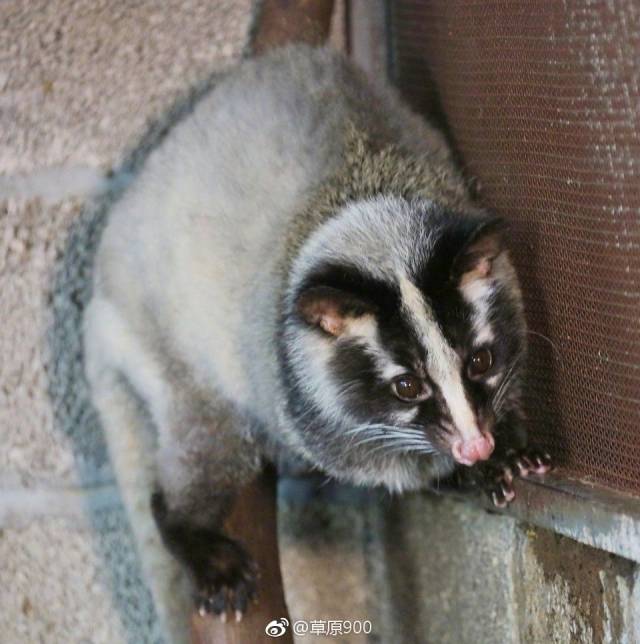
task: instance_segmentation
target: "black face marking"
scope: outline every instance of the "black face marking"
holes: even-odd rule
[[[417,286],[426,294],[431,294],[435,299],[441,291],[445,291],[457,282],[464,271],[472,267],[468,265],[475,255],[469,251],[477,242],[479,237],[500,230],[503,226],[502,220],[492,215],[470,215],[439,209],[429,213],[429,226],[436,227],[439,231],[434,246],[422,266],[417,266],[415,272]]]
[[[368,303],[378,311],[389,311],[398,308],[400,301],[399,291],[392,285],[367,275],[353,266],[324,263],[315,268],[297,289],[296,298],[306,290],[315,287],[327,287],[345,292]]]
[[[390,410],[402,408],[402,401],[392,401],[388,383],[381,379],[373,358],[357,340],[350,339],[340,342],[341,346],[335,354],[331,363],[332,375],[339,388],[343,391],[343,399],[350,414],[363,422],[370,419],[376,422],[384,422],[388,415]]]
[[[403,366],[409,371],[416,371],[421,377],[426,375],[422,367],[426,359],[426,353],[417,335],[414,327],[406,318],[399,308],[391,310],[381,311],[376,317],[380,342],[386,352],[396,364]]]
[[[499,340],[493,348],[495,357],[505,362],[511,357],[523,354],[526,349],[526,331],[521,319],[518,304],[513,297],[503,285],[497,284],[494,288],[490,302],[489,321],[494,330],[494,334]]]

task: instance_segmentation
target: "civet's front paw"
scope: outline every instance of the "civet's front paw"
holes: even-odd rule
[[[200,615],[216,614],[225,622],[229,612],[237,621],[241,621],[250,601],[256,597],[256,582],[257,568],[251,557],[240,544],[218,533],[212,532],[203,539],[197,539],[199,551],[194,557],[191,567],[196,587],[195,602]]]
[[[484,465],[484,490],[497,508],[505,508],[515,497],[515,491],[513,487],[513,480],[518,477],[526,477],[532,474],[541,475],[546,473],[552,469],[552,462],[549,454],[537,448],[528,447],[523,449],[511,451],[503,458],[493,459]]]

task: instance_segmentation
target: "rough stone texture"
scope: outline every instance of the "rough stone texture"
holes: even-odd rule
[[[244,46],[253,6],[252,0],[174,0],[159,3],[152,0],[122,3],[105,0],[8,0],[0,5],[0,117],[0,172],[10,173],[29,171],[36,167],[63,164],[109,167],[119,161],[142,133],[149,119],[157,118],[177,96],[237,58]]]
[[[521,524],[508,517],[488,514],[473,504],[425,495],[415,495],[386,506],[369,505],[368,534],[363,546],[367,552],[370,615],[381,642],[411,642],[447,644],[474,644],[478,642],[498,642],[528,644],[633,644],[640,641],[640,571],[637,564],[544,530]]]
[[[36,199],[21,203],[11,199],[0,204],[0,309],[2,313],[2,328],[0,336],[0,473],[5,484],[29,486],[48,481],[71,483],[76,480],[73,453],[67,437],[57,430],[48,394],[49,384],[50,348],[45,340],[51,321],[48,305],[50,301],[56,260],[64,248],[67,229],[80,212],[81,202],[76,199],[48,206]]]
[[[142,579],[125,515],[108,485],[111,477],[104,439],[88,397],[81,366],[80,315],[87,296],[91,254],[100,226],[100,202],[92,191],[106,187],[105,172],[132,168],[161,130],[153,123],[166,122],[175,105],[203,87],[238,58],[246,45],[254,0],[236,0],[115,3],[104,0],[12,0],[0,3],[0,319],[0,640],[4,642],[143,644],[160,641],[149,596]]]
[[[545,530],[529,528],[518,532],[520,536],[516,543],[518,562],[515,579],[521,641],[526,643],[547,642],[560,644],[569,641],[599,644],[606,643],[615,644],[640,642],[640,625],[637,621],[640,616],[640,590],[637,583],[639,576],[637,565],[625,559],[579,544],[572,540]]]
[[[634,644],[640,641],[640,573],[635,563],[500,515],[489,514],[475,504],[424,494],[392,499],[375,493],[354,499],[354,490],[337,486],[310,487],[308,483],[293,480],[280,485],[280,544],[287,599],[292,620],[369,619],[374,627],[370,642],[461,644],[492,642],[531,644]],[[359,642],[363,639],[350,636],[336,641]],[[306,636],[299,641],[321,641],[320,637]]]
[[[47,518],[33,521],[24,527],[0,529],[0,634],[0,642],[44,642],[48,644],[105,643],[127,642],[141,644],[157,641],[159,636],[154,629],[154,615],[150,600],[136,574],[137,566],[122,513],[117,508],[100,512],[97,526],[91,527],[84,521]],[[95,528],[99,528],[99,538],[95,539]],[[115,585],[118,593],[112,592]]]

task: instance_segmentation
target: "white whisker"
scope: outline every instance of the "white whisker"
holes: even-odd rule
[[[517,373],[515,370],[519,365],[522,357],[520,354],[514,361],[508,370],[500,385],[493,395],[491,400],[493,408],[498,413],[501,409],[504,397],[507,391],[508,386]]]

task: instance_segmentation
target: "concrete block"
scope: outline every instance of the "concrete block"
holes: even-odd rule
[[[371,505],[368,522],[367,568],[372,572],[368,586],[371,604],[370,613],[382,641],[455,643],[502,642],[525,644],[580,642],[584,644],[632,644],[640,641],[640,570],[635,563],[546,530],[526,525],[508,517],[488,513],[476,504],[426,495],[414,495],[382,506]]]
[[[72,521],[56,518],[42,518],[23,527],[6,528],[0,531],[0,640],[4,642],[46,642],[50,644],[144,644],[161,641],[148,592],[140,580],[139,569],[122,512],[117,507],[95,515],[93,527],[83,521]]]
[[[513,642],[516,625],[512,579],[516,526],[513,520],[488,514],[473,505],[429,495],[415,494],[389,502],[386,506],[372,506],[369,519],[370,535],[367,557],[371,572],[372,606],[371,611],[383,642],[437,642],[441,644],[474,644],[478,642]]]
[[[350,621],[370,619],[367,601],[369,589],[364,544],[365,514],[362,507],[342,502],[327,502],[319,498],[301,503],[280,500],[278,509],[279,544],[282,573],[288,610],[292,621],[303,620],[309,623],[316,621],[324,622],[321,628],[327,628],[330,620]],[[365,633],[338,633],[330,639],[336,643],[363,644],[368,641]],[[320,631],[301,636],[301,642],[326,642],[329,638]]]
[[[369,642],[430,642],[464,644],[483,642],[516,642],[517,622],[514,588],[515,555],[519,536],[515,520],[488,514],[474,505],[427,495],[414,495],[392,498],[385,494],[373,492],[356,500],[319,493],[314,497],[295,498],[288,485],[286,497],[279,504],[280,551],[288,605],[292,619],[369,619],[373,625]],[[337,641],[358,642],[356,636]]]
[[[97,166],[104,168],[117,164],[144,131],[149,120],[156,118],[179,96],[237,58],[245,45],[254,5],[253,0],[171,0],[160,3],[148,0],[133,3],[111,2],[107,0],[8,0],[0,4],[0,153],[0,173],[29,172],[38,167],[65,164]]]

